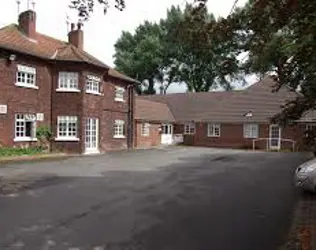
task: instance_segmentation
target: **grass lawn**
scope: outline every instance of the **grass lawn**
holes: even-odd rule
[[[33,155],[39,154],[43,153],[43,149],[39,147],[21,148],[12,148],[0,147],[0,157],[18,156]]]

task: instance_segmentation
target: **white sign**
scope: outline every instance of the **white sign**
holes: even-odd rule
[[[26,114],[25,117],[25,121],[34,122],[36,120],[36,116],[32,114]]]
[[[36,120],[39,121],[44,121],[44,114],[42,113],[37,113],[36,116]]]
[[[0,114],[7,114],[7,105],[0,105]]]
[[[36,70],[35,68],[23,65],[18,65],[17,68],[18,66],[18,71],[32,74],[36,74]]]
[[[96,76],[91,75],[87,75],[87,78],[90,80],[96,81],[100,82],[101,80],[101,78]]]

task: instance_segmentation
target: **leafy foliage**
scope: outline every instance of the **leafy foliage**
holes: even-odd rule
[[[297,119],[303,115],[308,111],[316,107],[316,86],[315,82],[316,72],[316,1],[286,0],[281,1],[267,0],[249,0],[248,4],[243,9],[238,9],[230,16],[218,24],[226,34],[223,38],[225,42],[231,38],[235,39],[239,37],[239,51],[243,51],[248,53],[248,58],[242,67],[248,73],[257,73],[261,75],[269,73],[274,75],[280,87],[285,84],[294,90],[299,88],[301,93],[295,101],[291,101],[284,107],[284,111],[273,119],[284,124]],[[220,36],[217,28],[208,30],[215,36]]]
[[[78,10],[78,14],[80,18],[84,21],[88,20],[90,17],[91,13],[93,13],[96,7],[96,5],[101,8],[105,14],[110,6],[110,4],[109,0],[71,0],[70,3],[70,7],[74,9]],[[121,11],[125,9],[125,0],[112,0],[112,5],[114,2],[114,7],[119,10]]]
[[[42,148],[45,148],[50,149],[50,141],[52,140],[53,134],[51,130],[48,126],[44,125],[40,126],[39,126],[36,131],[36,136],[40,143]]]
[[[154,85],[158,83],[161,87],[162,93],[165,93],[167,88],[173,83],[183,83],[187,85],[188,91],[208,91],[212,88],[222,86],[227,90],[232,88],[231,84],[232,80],[237,78],[239,71],[238,62],[235,58],[237,51],[231,48],[237,44],[237,39],[225,42],[212,36],[211,32],[204,32],[209,27],[216,26],[217,22],[212,14],[209,14],[206,7],[195,7],[192,5],[187,5],[183,11],[179,7],[173,6],[167,11],[167,17],[158,23],[151,23],[147,21],[136,29],[135,34],[124,32],[115,45],[116,52],[115,57],[115,63],[118,69],[124,73],[144,83],[142,89],[138,89],[138,93],[154,94],[155,90]]]

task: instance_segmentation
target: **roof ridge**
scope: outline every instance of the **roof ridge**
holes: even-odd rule
[[[18,26],[14,23],[12,23],[7,25],[6,25],[1,28],[0,27],[0,31],[11,27],[15,27]]]
[[[51,40],[62,43],[66,45],[69,44],[69,43],[63,40],[58,39],[42,33],[40,32],[36,32],[36,34],[37,34]]]

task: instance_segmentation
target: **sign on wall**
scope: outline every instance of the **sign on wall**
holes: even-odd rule
[[[36,120],[39,121],[44,121],[44,114],[42,113],[37,113],[36,116]]]
[[[7,114],[7,105],[0,105],[0,114]]]

